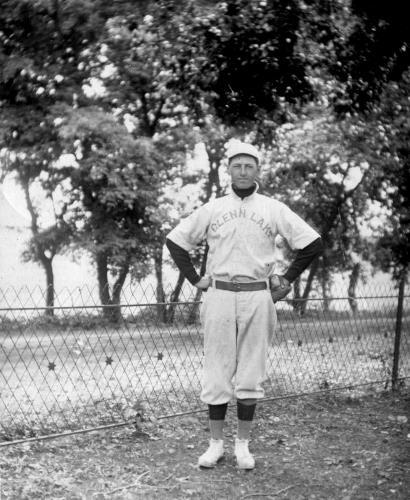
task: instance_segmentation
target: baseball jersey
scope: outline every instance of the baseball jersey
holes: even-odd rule
[[[302,249],[321,236],[285,204],[256,192],[242,199],[232,191],[228,195],[208,202],[184,219],[168,234],[167,238],[187,251],[193,250],[205,238],[209,246],[206,274],[219,279],[231,280],[243,277],[258,280],[266,279],[271,275],[275,264],[275,239],[278,234],[282,236],[293,250]]]

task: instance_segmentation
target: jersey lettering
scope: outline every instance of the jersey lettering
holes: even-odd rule
[[[269,238],[275,239],[275,235],[272,230],[268,222],[267,224],[264,218],[253,211],[250,216],[244,208],[241,208],[237,210],[231,210],[219,216],[214,222],[210,224],[210,229],[215,233],[220,229],[227,223],[235,219],[239,218],[243,218],[249,220],[254,223],[261,228],[262,232]]]
[[[215,222],[213,222],[210,226],[211,230],[215,232],[228,222],[235,219],[240,218],[245,218],[247,217],[246,210],[242,208],[238,210],[232,210],[225,213],[218,217]]]

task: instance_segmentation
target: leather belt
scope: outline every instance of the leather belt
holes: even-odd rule
[[[239,282],[231,281],[231,282],[215,280],[214,283],[215,288],[225,290],[236,292],[245,291],[255,291],[264,290],[268,288],[267,281],[243,282]]]

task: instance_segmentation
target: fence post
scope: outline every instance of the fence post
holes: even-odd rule
[[[394,391],[398,389],[398,379],[399,365],[400,349],[401,337],[402,323],[403,311],[404,291],[407,273],[404,271],[401,277],[399,285],[399,289],[397,309],[396,318],[395,335],[394,348],[393,360],[392,377],[392,390]]]

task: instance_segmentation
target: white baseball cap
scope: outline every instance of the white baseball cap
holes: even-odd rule
[[[228,161],[235,156],[242,154],[251,156],[255,158],[259,165],[260,159],[260,155],[256,147],[248,143],[238,141],[234,141],[228,148],[227,153]]]

